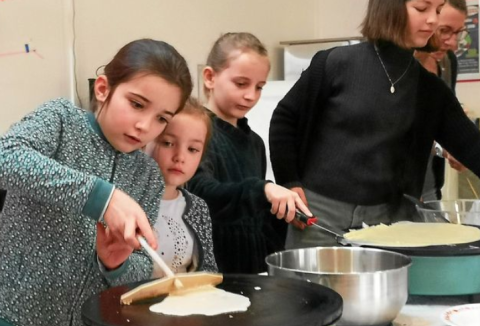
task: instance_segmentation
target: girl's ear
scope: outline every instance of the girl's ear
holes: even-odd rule
[[[215,77],[215,71],[210,66],[206,66],[203,70],[203,79],[205,87],[210,90],[213,89],[214,85]]]
[[[96,99],[99,104],[103,104],[107,98],[110,90],[107,77],[104,75],[100,75],[96,80],[94,86],[94,91]]]

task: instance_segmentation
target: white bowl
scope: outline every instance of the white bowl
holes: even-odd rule
[[[465,304],[467,305],[462,305],[449,308],[442,315],[442,319],[447,325],[454,326],[478,326],[480,323],[480,304]]]
[[[433,207],[432,209],[422,208],[417,206],[417,210],[423,218],[425,222],[443,222],[442,217],[455,224],[464,224],[480,226],[480,200],[474,200],[461,199],[457,200],[448,200],[426,201],[425,204]]]

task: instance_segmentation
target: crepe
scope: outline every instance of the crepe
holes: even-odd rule
[[[343,236],[349,241],[361,244],[382,246],[387,247],[419,247],[439,245],[449,245],[473,242],[480,240],[480,229],[475,227],[455,224],[443,223],[424,223],[402,222],[387,226],[383,224],[349,232]]]
[[[236,312],[243,312],[247,310],[250,305],[250,301],[248,297],[219,289],[212,286],[207,286],[183,292],[172,293],[161,302],[151,306],[150,311],[167,315],[183,316],[192,315],[203,315],[210,316],[227,313]]]

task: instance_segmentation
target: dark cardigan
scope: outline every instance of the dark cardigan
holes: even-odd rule
[[[333,176],[338,173],[337,166],[329,166],[327,170],[318,170],[308,174],[304,173],[307,167],[316,163],[308,161],[312,156],[311,149],[318,146],[318,140],[341,153],[348,142],[329,144],[329,134],[319,140],[318,134],[325,126],[324,116],[332,97],[342,93],[342,89],[330,81],[334,78],[357,78],[356,82],[360,85],[370,85],[374,92],[381,76],[379,63],[371,43],[363,43],[356,45],[321,51],[315,55],[309,68],[304,72],[299,80],[279,104],[273,114],[270,127],[270,145],[272,166],[277,182],[288,187],[309,185],[313,185],[312,190],[331,198],[347,202],[366,205],[380,201],[377,197],[384,193],[361,194],[362,185],[349,180],[341,179],[335,180]],[[388,202],[399,203],[404,192],[420,198],[427,162],[434,139],[476,174],[480,175],[480,133],[466,116],[454,95],[441,80],[421,67],[418,62],[414,62],[412,69],[418,74],[410,78],[416,85],[408,97],[413,105],[412,120],[406,131],[399,132],[398,137],[406,144],[405,152],[395,163],[400,167],[389,183],[392,188]],[[345,61],[338,63],[338,67],[328,67],[329,57],[335,50],[349,60],[366,59],[359,64],[371,65],[371,74],[352,76],[351,71],[327,75],[326,70],[332,71],[341,70],[351,62]],[[392,45],[386,44],[387,51],[380,52],[389,70],[395,69],[395,60],[388,55],[398,55],[403,61],[406,53]],[[353,161],[343,163],[348,171],[354,173],[359,170],[359,162]],[[344,136],[348,140],[350,130],[339,128],[333,132]],[[326,176],[335,183],[329,184],[319,184],[318,180]],[[367,130],[370,135],[381,137],[376,129]],[[351,99],[353,103],[367,100],[359,97]],[[370,119],[369,112],[362,112],[364,119]],[[334,192],[334,189],[346,189],[343,193]],[[361,201],[367,196],[370,202]],[[315,183],[322,191],[315,189]],[[393,128],[400,128],[405,126],[393,126]]]
[[[266,271],[265,257],[270,252],[283,249],[285,232],[287,224],[283,220],[279,221],[269,213],[271,205],[265,195],[266,154],[263,140],[249,128],[246,118],[239,120],[237,128],[214,116],[213,121],[214,131],[206,153],[195,175],[188,183],[187,187],[189,191],[204,199],[208,205],[212,219],[214,250],[215,256],[219,270],[224,273],[257,273]]]

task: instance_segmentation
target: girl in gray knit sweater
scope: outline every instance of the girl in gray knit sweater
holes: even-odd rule
[[[128,260],[101,274],[95,253],[96,221],[103,221],[116,237],[133,248],[139,247],[136,237],[137,230],[156,248],[156,242],[151,226],[157,217],[159,201],[164,186],[157,164],[139,149],[159,135],[178,110],[182,108],[192,89],[191,79],[185,59],[171,46],[163,42],[145,39],[132,42],[123,47],[105,68],[105,73],[97,78],[95,85],[94,113],[88,113],[63,99],[47,102],[10,129],[0,140],[0,188],[8,190],[0,222],[0,325],[82,325],[80,314],[81,304],[90,296],[112,285],[143,279],[152,274],[152,264],[149,258],[140,251],[136,251]]]

